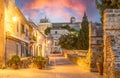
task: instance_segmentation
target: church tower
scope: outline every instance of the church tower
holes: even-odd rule
[[[76,19],[75,17],[71,17],[70,20],[71,23],[75,23]]]
[[[85,11],[84,14],[82,21],[88,21],[87,16]]]

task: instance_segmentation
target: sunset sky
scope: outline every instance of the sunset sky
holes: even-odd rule
[[[72,16],[76,17],[77,21],[79,21],[80,22],[83,16],[83,15],[85,11],[87,15],[90,22],[92,20],[94,22],[100,22],[100,15],[97,9],[96,8],[95,4],[95,0],[16,0],[16,4],[20,9],[25,16],[26,18],[30,18],[36,23],[37,23],[41,20],[40,19],[45,17],[45,16],[49,18],[51,22],[69,22],[70,17]]]

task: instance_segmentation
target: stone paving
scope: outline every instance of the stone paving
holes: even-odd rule
[[[61,56],[51,56],[50,59],[51,60],[50,64],[51,62],[50,66],[49,66],[45,69],[42,70],[36,69],[31,68],[33,69],[21,69],[17,70],[7,69],[0,70],[0,78],[74,78],[72,77],[77,78],[104,78],[101,76],[97,74],[99,73],[92,73],[88,71],[82,69],[78,66],[72,63],[63,57]]]

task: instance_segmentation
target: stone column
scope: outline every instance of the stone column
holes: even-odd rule
[[[5,14],[4,16],[5,12],[5,4],[4,0],[0,0],[0,65],[4,64],[4,61],[5,57],[4,59],[5,54],[4,56],[5,52],[5,30],[4,27],[5,29],[4,24],[4,20]]]
[[[119,76],[120,70],[120,9],[106,9],[104,13],[104,78],[120,78],[120,74]]]

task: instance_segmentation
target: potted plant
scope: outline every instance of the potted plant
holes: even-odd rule
[[[14,69],[18,69],[21,63],[20,57],[16,55],[12,56],[12,57],[9,61],[8,63],[10,67],[12,67]]]
[[[44,64],[44,58],[40,56],[36,56],[33,61],[33,62],[37,67],[38,69],[42,69]]]
[[[47,66],[49,63],[49,58],[48,55],[45,59],[45,62]]]
[[[98,70],[99,74],[102,75],[103,75],[103,61],[104,59],[103,52],[101,52],[98,54],[98,58],[96,63]]]

